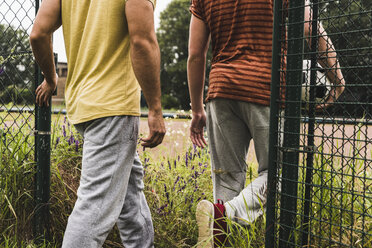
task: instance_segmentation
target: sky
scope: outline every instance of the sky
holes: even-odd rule
[[[67,61],[65,51],[63,39],[62,30],[60,27],[55,33],[53,41],[54,52],[58,54],[58,61],[61,62],[65,62]],[[172,0],[157,0],[157,6],[156,6],[154,15],[155,17],[155,28],[156,30],[159,26],[159,22],[160,12],[163,11]]]

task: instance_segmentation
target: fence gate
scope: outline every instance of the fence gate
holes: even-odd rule
[[[44,235],[48,219],[49,181],[50,154],[50,108],[38,108],[34,102],[35,97],[34,93],[36,86],[42,82],[41,74],[34,60],[29,43],[29,37],[36,12],[39,6],[39,0],[1,0],[0,5],[0,128],[0,153],[0,202],[1,206],[0,231],[0,236],[8,236],[16,233],[21,230],[30,229],[31,224],[34,223],[34,232],[37,236]],[[25,209],[29,209],[30,216],[24,216]],[[21,181],[25,185],[19,185]]]
[[[372,0],[313,0],[309,2],[302,0],[275,0],[271,118],[269,193],[267,208],[267,224],[266,247],[372,247]],[[335,103],[328,107],[317,106],[340,85],[328,85],[325,75],[329,75],[339,68],[346,83],[345,90]],[[339,64],[328,62],[337,59]]]

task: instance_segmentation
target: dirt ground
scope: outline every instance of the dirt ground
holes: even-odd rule
[[[189,130],[191,120],[167,119],[165,121],[167,132],[162,144],[155,148],[146,150],[154,156],[167,157],[174,157],[185,152],[192,144],[189,135],[190,135]],[[251,141],[251,144],[247,159],[247,163],[257,163],[257,162],[253,145],[253,141]],[[148,133],[147,119],[141,119],[140,126],[140,133],[146,136]]]
[[[354,154],[362,158],[372,159],[372,126],[361,126],[334,124],[318,124],[315,129],[315,143],[318,148],[322,145],[324,153],[342,156],[342,155],[349,156]],[[178,154],[183,153],[187,148],[191,146],[191,142],[189,138],[189,134],[190,120],[166,119],[166,125],[167,133],[162,144],[158,147],[153,149],[146,150],[153,155],[162,157],[175,156]],[[257,163],[255,154],[253,141],[251,141],[250,148],[247,159],[247,163]],[[147,119],[141,119],[140,128],[140,133],[145,136],[148,134]],[[300,143],[306,144],[306,140],[302,136],[302,142]],[[303,126],[301,131],[306,133],[306,128]]]

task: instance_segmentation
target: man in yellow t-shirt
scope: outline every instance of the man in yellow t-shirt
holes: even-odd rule
[[[153,229],[150,212],[143,191],[143,168],[136,152],[140,109],[140,88],[141,86],[149,108],[148,122],[150,133],[148,137],[143,139],[141,144],[145,147],[155,147],[162,142],[165,130],[161,107],[160,78],[160,53],[154,30],[153,12],[156,0],[112,0],[108,1],[90,0],[43,0],[35,21],[30,40],[35,58],[45,76],[45,80],[36,90],[36,103],[41,106],[47,106],[56,87],[57,77],[55,70],[51,39],[54,31],[62,25],[63,29],[68,65],[68,73],[65,93],[66,105],[69,119],[84,137],[83,158],[80,185],[77,193],[78,197],[74,209],[69,218],[64,237],[62,248],[80,248],[101,247],[112,227],[117,223],[124,247],[153,247]]]

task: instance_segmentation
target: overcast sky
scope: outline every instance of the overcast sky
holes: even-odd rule
[[[54,50],[57,54],[58,52],[58,61],[62,62],[66,62],[66,56],[64,46],[63,37],[61,28],[57,30],[54,37]],[[155,28],[158,28],[159,24],[159,20],[160,12],[164,10],[166,7],[172,0],[157,0],[157,4],[154,15],[155,15]]]

